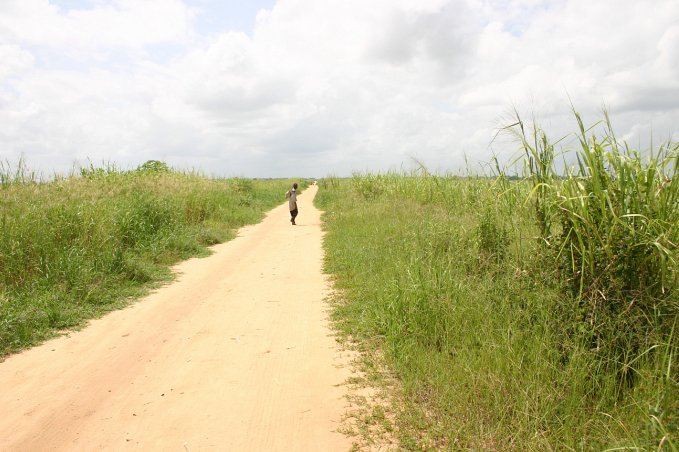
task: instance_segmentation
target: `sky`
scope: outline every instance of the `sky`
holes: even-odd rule
[[[602,118],[602,107],[608,109],[618,138],[643,151],[652,142],[679,141],[679,3],[675,0],[45,0],[0,0],[0,159],[6,167],[23,159],[29,168],[47,175],[67,173],[80,166],[110,164],[129,170],[150,159],[161,160],[178,169],[195,170],[217,177],[304,177],[347,176],[357,172],[406,171],[421,164],[433,172],[457,174],[483,168],[495,155],[503,165],[520,154],[517,141],[501,129],[512,123],[515,110],[526,121],[535,118],[551,138],[565,148],[576,146],[571,102],[590,126]]]

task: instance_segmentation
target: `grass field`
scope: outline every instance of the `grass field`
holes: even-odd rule
[[[287,180],[210,179],[197,175],[171,171],[161,162],[152,161],[134,171],[123,171],[112,168],[85,168],[79,174],[42,183],[25,168],[4,166],[0,172],[0,349],[0,357],[37,343],[60,331],[78,327],[86,320],[123,306],[153,287],[172,278],[169,267],[179,260],[209,253],[207,246],[231,239],[237,227],[259,221],[266,211],[285,201],[283,194],[292,182]]]
[[[395,379],[397,390],[391,393],[391,416],[379,416],[379,422],[389,424],[403,449],[578,450],[676,450],[679,444],[679,351],[677,347],[679,203],[677,146],[665,146],[652,153],[639,154],[616,142],[609,128],[602,141],[587,136],[581,127],[581,149],[574,150],[576,165],[563,175],[554,170],[554,148],[539,129],[518,131],[526,153],[526,179],[512,182],[501,173],[491,178],[444,177],[427,174],[357,174],[352,179],[325,178],[316,201],[326,214],[326,267],[339,291],[333,316],[340,330],[365,352],[363,365],[369,379],[382,382],[384,373]]]

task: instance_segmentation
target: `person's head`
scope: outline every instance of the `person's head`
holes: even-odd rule
[[[297,183],[293,183],[293,188],[296,190],[298,186],[298,184]]]

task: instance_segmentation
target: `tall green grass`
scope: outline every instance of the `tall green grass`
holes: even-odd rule
[[[585,450],[615,448],[676,450],[679,431],[679,374],[677,340],[677,197],[677,146],[665,145],[651,153],[637,153],[614,141],[611,129],[603,141],[588,137],[577,116],[582,148],[572,151],[575,166],[560,175],[555,166],[554,146],[538,128],[521,134],[527,172],[524,181],[512,182],[501,173],[492,178],[462,178],[425,174],[362,174],[346,179],[323,179],[317,202],[326,212],[326,270],[332,274],[344,300],[336,306],[334,317],[339,327],[369,350],[380,350],[404,390],[396,420],[403,449]]]
[[[112,309],[123,306],[150,286],[171,278],[169,266],[181,259],[208,253],[206,246],[233,238],[236,227],[261,220],[263,212],[284,201],[282,195],[291,183],[284,180],[263,181],[244,179],[214,180],[197,175],[174,172],[161,162],[150,162],[133,171],[122,171],[111,165],[103,168],[84,168],[77,174],[43,183],[20,162],[15,168],[3,165],[0,180],[0,357],[36,343],[61,330],[77,327],[84,321]]]
[[[540,141],[527,142],[520,119],[523,147],[530,161],[540,163],[530,167],[534,190],[543,193],[536,197],[547,226],[542,229],[542,237],[558,255],[558,267],[561,277],[569,286],[586,329],[592,346],[601,355],[601,363],[628,385],[632,385],[635,374],[631,361],[636,361],[640,354],[657,353],[655,345],[660,336],[672,338],[679,310],[676,293],[679,281],[678,249],[679,237],[679,144],[666,144],[642,154],[616,139],[609,117],[605,114],[601,139],[592,132],[589,136],[578,113],[574,112],[578,127],[579,148],[575,165],[567,168],[565,178],[545,184],[539,181],[534,168],[538,166],[545,168],[540,172],[555,175],[554,152],[539,127],[533,126],[533,134],[544,138]]]

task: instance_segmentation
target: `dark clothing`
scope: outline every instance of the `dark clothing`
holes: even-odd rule
[[[296,195],[296,184],[294,184],[292,188],[286,194],[287,199],[288,197],[289,203],[289,208],[291,216],[290,220],[292,225],[295,225],[295,219],[298,214],[297,202]]]

